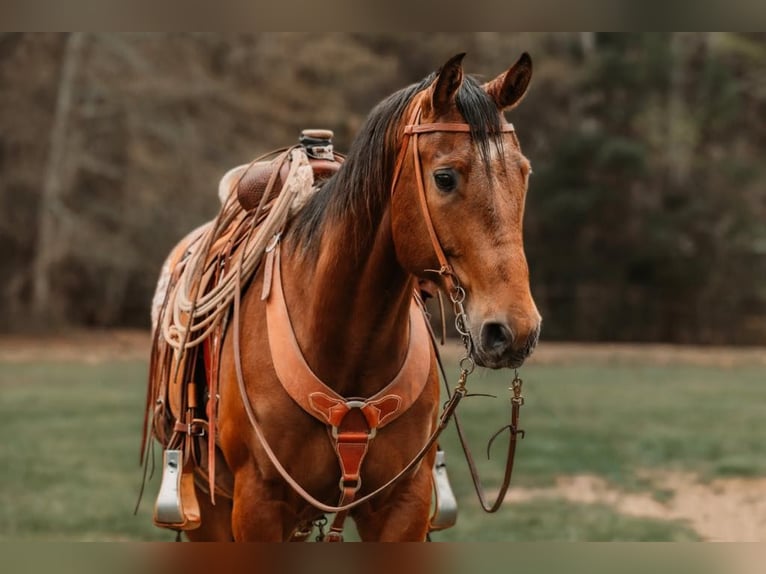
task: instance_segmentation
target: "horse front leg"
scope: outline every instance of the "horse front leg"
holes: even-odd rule
[[[240,469],[235,474],[234,498],[232,516],[232,532],[236,541],[259,542],[280,542],[288,540],[298,521],[294,512],[282,499],[284,489],[283,485],[273,485],[263,480],[254,463]]]
[[[199,528],[186,532],[187,538],[193,542],[227,542],[233,540],[231,525],[232,507],[232,500],[222,496],[218,495],[214,506],[210,499],[210,494],[198,488],[195,483],[195,491],[200,507],[202,521]]]
[[[432,484],[430,467],[424,460],[415,475],[395,486],[384,500],[371,502],[363,505],[353,515],[362,541],[397,542],[425,542],[428,531],[431,508],[432,492]]]

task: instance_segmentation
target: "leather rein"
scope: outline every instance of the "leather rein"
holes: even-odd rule
[[[433,248],[441,267],[437,272],[443,277],[458,318],[456,322],[466,348],[466,355],[460,362],[461,371],[457,386],[451,393],[433,334],[426,322],[422,301],[416,296],[410,311],[410,341],[404,362],[395,378],[374,396],[366,399],[346,398],[339,395],[317,377],[306,362],[295,337],[282,287],[280,256],[280,233],[276,234],[266,251],[262,299],[266,301],[267,324],[272,361],[279,380],[290,397],[305,411],[326,425],[341,468],[340,499],[336,506],[325,504],[306,491],[284,468],[266,438],[247,393],[241,361],[239,322],[241,292],[236,289],[234,297],[233,338],[235,372],[245,412],[258,439],[272,464],[290,487],[310,505],[323,512],[337,514],[326,540],[339,541],[345,518],[350,510],[368,501],[393,485],[418,465],[431,449],[453,416],[480,502],[485,511],[494,512],[500,508],[511,478],[517,435],[524,432],[517,429],[519,409],[523,403],[520,378],[514,378],[511,423],[496,433],[490,441],[507,428],[511,434],[504,479],[496,500],[490,504],[486,501],[474,462],[455,412],[459,403],[467,394],[466,381],[474,366],[471,356],[472,342],[463,305],[465,294],[441,246],[428,209],[418,146],[418,134],[438,132],[471,132],[470,125],[463,123],[419,123],[421,107],[417,106],[406,126],[392,181],[391,194],[395,191],[411,138],[412,153],[420,205]],[[356,497],[361,485],[361,466],[371,441],[378,431],[407,410],[419,397],[425,388],[430,368],[429,335],[447,388],[448,399],[429,438],[409,463],[385,484],[361,497]],[[514,133],[513,125],[505,123],[499,131]]]

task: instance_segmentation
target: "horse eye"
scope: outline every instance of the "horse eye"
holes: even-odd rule
[[[433,178],[437,186],[441,191],[448,192],[452,191],[456,188],[457,182],[454,173],[450,170],[442,170],[434,172]]]

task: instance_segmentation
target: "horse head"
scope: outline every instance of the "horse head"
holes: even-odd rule
[[[465,292],[465,308],[472,340],[473,358],[479,365],[494,368],[519,367],[536,346],[542,320],[530,292],[528,267],[524,251],[522,227],[530,164],[522,153],[512,126],[505,122],[504,111],[514,108],[526,93],[532,73],[532,61],[526,53],[504,73],[483,85],[462,72],[462,53],[449,60],[426,88],[414,97],[405,117],[407,124],[399,126],[401,146],[391,197],[391,224],[396,253],[400,264],[416,277],[440,281],[444,288],[459,284]]]

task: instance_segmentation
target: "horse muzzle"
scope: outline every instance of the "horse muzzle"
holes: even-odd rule
[[[478,365],[494,369],[505,368],[519,368],[533,351],[538,341],[540,332],[540,321],[535,322],[533,326],[518,333],[505,321],[492,321],[488,320],[482,323],[478,337],[475,341],[474,359]]]

